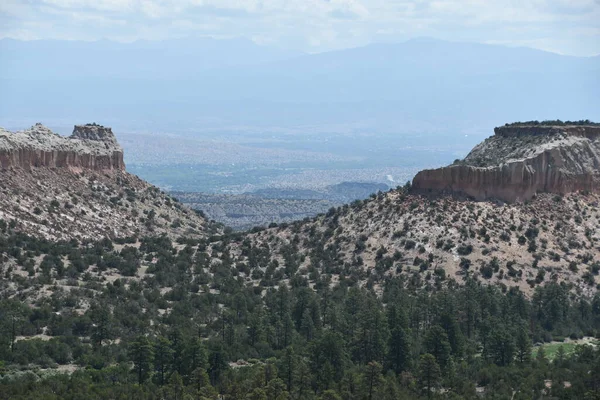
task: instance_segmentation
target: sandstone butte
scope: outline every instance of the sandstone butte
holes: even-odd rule
[[[600,125],[517,125],[513,124],[495,128],[495,134],[473,148],[466,158],[446,167],[420,171],[413,180],[412,187],[415,192],[426,193],[449,193],[465,195],[478,200],[498,200],[506,202],[518,202],[530,199],[538,192],[562,194],[579,191],[600,192]]]
[[[83,169],[88,169],[98,171],[124,171],[123,150],[117,141],[110,128],[94,124],[76,125],[71,136],[65,137],[57,134],[39,123],[26,130],[13,132],[0,128],[0,169],[21,168],[27,169],[39,167],[66,168],[76,171]]]

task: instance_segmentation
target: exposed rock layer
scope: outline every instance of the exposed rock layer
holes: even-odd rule
[[[0,168],[5,169],[13,167],[27,168],[46,167],[78,169],[105,170],[124,170],[123,151],[110,128],[92,124],[75,126],[72,135],[68,137],[60,136],[49,129],[38,123],[29,129],[16,132],[10,132],[0,128]]]
[[[576,191],[600,191],[600,127],[594,126],[508,126],[495,129],[495,135],[476,146],[465,159],[447,167],[421,171],[413,179],[413,190],[424,192],[442,192],[461,193],[479,200],[494,199],[510,202],[528,200],[537,192],[544,192],[564,194]]]
[[[117,238],[165,234],[171,237],[204,237],[208,226],[204,219],[151,185],[134,175],[127,173],[123,161],[123,151],[110,128],[94,124],[75,126],[72,135],[68,137],[60,136],[39,123],[29,129],[15,133],[0,129],[0,221],[13,224],[15,229],[27,234],[53,240]]]

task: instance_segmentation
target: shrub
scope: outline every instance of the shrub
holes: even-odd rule
[[[406,240],[404,247],[407,250],[414,249],[416,246],[416,242],[412,240]]]
[[[471,254],[473,249],[472,245],[468,244],[470,245],[462,245],[457,248],[457,253],[460,255],[467,255]]]

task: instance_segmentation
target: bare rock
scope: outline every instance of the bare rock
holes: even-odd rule
[[[84,169],[88,169],[97,171],[124,170],[123,151],[110,128],[94,124],[75,126],[73,133],[70,137],[60,136],[38,122],[29,129],[16,132],[10,132],[0,128],[0,169],[7,169],[12,167],[29,169],[41,167],[66,168],[77,171]]]
[[[445,192],[465,194],[478,200],[493,199],[511,202],[528,200],[539,192],[563,194],[578,191],[600,192],[600,126],[588,125],[552,126],[512,125],[496,128],[494,135],[476,146],[465,159],[447,167],[421,171],[414,178],[412,188],[418,192]]]
[[[78,139],[88,140],[103,141],[108,143],[117,144],[117,140],[110,127],[106,127],[92,123],[93,124],[79,125],[75,125],[71,138]]]

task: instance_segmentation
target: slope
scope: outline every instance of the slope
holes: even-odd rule
[[[97,125],[75,126],[73,136],[63,137],[38,124],[27,130],[16,133],[0,130],[0,220],[23,233],[54,240],[120,238],[142,235],[203,236],[208,225],[204,219],[146,182],[126,172],[123,162],[123,153],[110,129]]]

